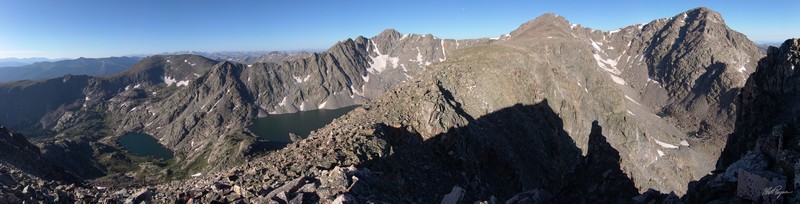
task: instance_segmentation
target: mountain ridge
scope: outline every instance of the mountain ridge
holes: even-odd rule
[[[103,76],[110,75],[124,71],[137,62],[141,58],[121,57],[110,57],[106,58],[81,58],[69,60],[62,60],[50,62],[49,61],[37,62],[27,65],[16,67],[2,67],[0,70],[3,74],[0,78],[0,83],[5,82],[9,82],[23,80],[40,80],[59,77],[67,74],[78,75],[82,75]]]
[[[547,14],[521,25],[519,29],[495,39],[447,40],[428,35],[404,34],[388,29],[371,38],[359,37],[342,41],[322,53],[315,53],[307,58],[278,62],[247,64],[210,61],[203,74],[176,71],[174,75],[148,75],[152,83],[140,86],[128,81],[89,80],[94,88],[80,89],[89,98],[72,102],[70,115],[65,111],[49,113],[56,127],[77,128],[92,117],[74,117],[94,108],[108,112],[110,135],[104,136],[108,141],[125,132],[146,132],[177,153],[177,160],[187,168],[197,161],[209,162],[203,169],[192,171],[218,173],[203,179],[232,175],[241,178],[266,169],[279,177],[268,180],[274,189],[317,171],[311,166],[291,166],[304,161],[327,169],[361,164],[367,158],[384,157],[386,142],[405,135],[414,135],[410,150],[420,143],[433,145],[434,152],[413,153],[430,159],[481,166],[494,166],[484,158],[498,157],[506,161],[523,156],[520,149],[496,143],[471,143],[473,138],[482,138],[503,127],[489,122],[494,121],[521,130],[497,137],[528,138],[549,134],[524,128],[521,123],[529,122],[548,130],[553,129],[572,142],[559,143],[545,153],[556,155],[573,147],[583,155],[594,149],[591,145],[599,143],[617,151],[619,172],[635,182],[639,194],[649,188],[684,195],[688,181],[699,178],[714,169],[706,164],[721,151],[716,138],[729,129],[730,120],[709,121],[698,139],[686,133],[696,128],[687,126],[710,113],[728,116],[735,100],[724,100],[721,93],[736,94],[743,81],[735,79],[750,73],[731,69],[743,64],[749,65],[744,58],[757,58],[759,54],[753,43],[721,23],[719,15],[700,8],[643,25],[628,26],[616,32],[595,30],[571,24],[563,17]],[[469,200],[488,200],[493,194],[508,200],[521,190],[552,194],[559,192],[560,186],[542,187],[574,170],[575,165],[540,159],[555,165],[533,166],[502,161],[503,172],[464,168],[467,179],[460,179],[458,168],[438,167],[448,171],[443,179],[456,186],[439,186],[412,192],[429,191],[424,202],[457,188],[477,195]],[[353,104],[366,104],[300,141],[262,157],[248,158],[263,142],[243,128],[255,117],[323,108],[334,108]],[[517,115],[503,110],[517,105],[539,108],[515,108],[531,114]],[[602,123],[604,140],[595,140],[594,126]],[[491,116],[497,112],[525,119],[516,121]],[[508,180],[496,181],[497,172],[518,175]],[[543,174],[539,180],[532,179],[534,170],[565,173]],[[713,63],[695,61],[710,56],[720,56]],[[398,168],[398,176],[405,172],[417,176],[414,169]],[[171,70],[156,59],[155,70]],[[188,61],[179,62],[178,69],[192,69]],[[247,192],[258,193],[261,187],[245,186]],[[220,171],[242,163],[247,164],[229,172]],[[709,104],[697,106],[697,98],[707,99]],[[680,75],[676,80],[658,77]],[[710,90],[696,88],[714,84]],[[485,124],[472,124],[484,117]],[[322,158],[318,155],[334,155],[338,157]],[[404,181],[376,176],[393,182]],[[549,113],[547,118],[533,113]],[[712,44],[707,48],[692,46]],[[215,180],[232,184],[236,181]],[[458,146],[464,142],[475,145]],[[220,192],[204,191],[208,195]],[[300,196],[295,191],[290,197]],[[362,136],[374,139],[356,139]]]

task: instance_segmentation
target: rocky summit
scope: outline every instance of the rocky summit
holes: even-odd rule
[[[793,202],[797,197],[794,125],[794,68],[797,64],[797,40],[790,40],[780,48],[770,48],[766,57],[752,41],[727,26],[721,14],[701,6],[670,17],[608,31],[583,27],[555,14],[544,14],[499,37],[464,40],[441,39],[429,34],[403,34],[390,28],[371,38],[361,37],[343,40],[320,53],[269,53],[260,58],[247,58],[248,53],[206,54],[216,59],[191,54],[146,56],[126,71],[103,77],[72,75],[44,80],[0,84],[0,122],[21,133],[2,128],[3,145],[22,151],[3,152],[0,180],[3,184],[1,201],[85,202],[272,203],[461,203],[465,202],[552,203],[675,203],[768,201]],[[246,129],[257,117],[319,109],[334,109],[353,105],[362,106],[286,146],[275,146]],[[147,133],[176,155],[170,159],[146,158],[129,154],[116,141],[126,133]],[[759,195],[758,188],[780,186],[778,199]]]

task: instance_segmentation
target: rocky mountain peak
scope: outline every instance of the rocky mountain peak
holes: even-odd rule
[[[711,21],[717,23],[725,24],[724,20],[721,15],[721,14],[715,11],[705,7],[699,7],[687,11],[683,13],[678,15],[679,16],[685,16],[693,19],[700,20]]]
[[[375,37],[382,37],[395,38],[399,38],[402,34],[396,30],[394,29],[388,28],[390,29],[386,29],[383,31],[378,35]]]
[[[555,31],[564,32],[571,26],[568,20],[562,16],[556,14],[548,13],[540,16],[533,20],[527,22],[521,25],[516,29],[509,33],[510,37],[509,39],[529,39],[533,38],[542,37],[545,35],[551,35]]]

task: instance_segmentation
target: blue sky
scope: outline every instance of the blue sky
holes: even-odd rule
[[[602,30],[610,30],[637,23],[645,23],[658,18],[671,17],[686,10],[701,6],[720,12],[729,26],[757,42],[774,42],[800,36],[800,0],[781,1],[682,0],[660,1],[557,1],[553,0],[519,1],[321,1],[296,0],[292,1],[242,0],[217,1],[151,0],[2,0],[0,4],[0,57],[48,57],[52,58],[99,57],[182,51],[263,51],[276,50],[325,49],[339,40],[360,36],[373,36],[390,27],[404,33],[430,33],[440,37],[460,39],[497,36],[511,31],[523,23],[545,13],[554,13],[564,16],[571,22]]]

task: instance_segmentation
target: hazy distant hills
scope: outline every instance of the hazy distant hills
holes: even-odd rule
[[[35,58],[0,58],[0,67],[11,67],[27,65],[32,64],[36,62],[48,61],[52,61],[52,59],[37,57],[33,57]]]
[[[22,80],[36,80],[59,77],[69,74],[76,75],[104,76],[121,72],[127,69],[140,60],[142,58],[134,57],[112,57],[108,58],[81,58],[70,60],[64,60],[52,62],[44,61],[22,66],[12,67],[0,67],[0,82],[6,82]]]
[[[300,59],[310,57],[314,51],[233,51],[211,52],[187,51],[180,51],[178,52],[173,52],[163,53],[159,55],[179,55],[188,54],[199,55],[214,60],[235,62],[245,64],[250,64],[272,62],[277,62]],[[320,50],[317,52],[323,52],[326,50]]]

